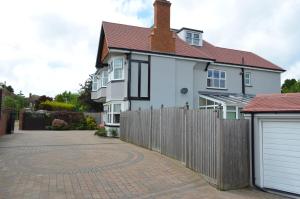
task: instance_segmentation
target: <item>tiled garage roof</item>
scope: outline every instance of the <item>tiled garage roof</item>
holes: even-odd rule
[[[243,110],[243,112],[249,113],[253,112],[256,113],[287,112],[300,112],[300,93],[292,93],[288,94],[275,94],[259,95],[254,98]]]
[[[272,63],[253,53],[249,52],[236,50],[217,47],[205,41],[203,43],[203,47],[195,47],[188,44],[184,41],[179,38],[174,31],[174,35],[176,38],[176,50],[175,55],[178,56],[194,58],[211,60],[220,63],[238,65],[242,65],[242,60],[244,57],[244,65],[251,67],[258,68],[268,69],[280,71],[286,71],[278,66]],[[151,28],[146,28],[126,25],[106,22],[103,22],[103,29],[108,46],[108,48],[112,48],[134,50],[138,51],[151,52],[150,47],[150,41],[149,37],[151,32]]]

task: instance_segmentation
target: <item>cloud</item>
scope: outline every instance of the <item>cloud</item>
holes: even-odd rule
[[[153,23],[153,0],[87,0],[83,1],[63,0],[29,0],[25,1],[12,0],[2,2],[0,9],[0,82],[5,81],[13,86],[16,91],[21,90],[26,94],[30,92],[41,95],[46,94],[52,96],[65,90],[77,91],[80,83],[84,82],[87,77],[95,71],[94,67],[96,58],[100,30],[102,21],[108,21],[133,25],[150,27]],[[252,51],[287,69],[281,78],[300,78],[300,54],[300,47],[299,43],[300,27],[297,22],[300,17],[300,0],[266,0],[262,1],[256,0],[246,0],[242,1],[234,0],[191,0],[187,1],[179,0],[171,0],[172,4],[172,28],[188,27],[203,30],[205,39],[214,44],[221,46]]]

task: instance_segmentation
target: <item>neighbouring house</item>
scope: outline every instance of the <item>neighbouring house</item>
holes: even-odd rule
[[[283,193],[292,194],[299,197],[300,195],[300,131],[300,93],[293,94],[277,94],[259,95],[252,100],[243,110],[247,119],[250,119],[251,142],[252,153],[252,184],[270,191],[275,191]]]
[[[142,109],[159,108],[162,104],[166,107],[180,107],[188,103],[191,108],[212,109],[223,108],[223,117],[229,119],[237,119],[241,118],[240,110],[258,93],[280,93],[281,81],[281,73],[286,70],[253,53],[249,52],[219,47],[212,44],[203,39],[204,31],[188,28],[174,29],[170,28],[170,12],[171,2],[164,0],[155,0],[154,5],[154,24],[152,28],[147,28],[106,22],[102,23],[96,66],[97,70],[93,77],[92,100],[104,103],[106,126],[111,127],[119,126],[121,111]]]

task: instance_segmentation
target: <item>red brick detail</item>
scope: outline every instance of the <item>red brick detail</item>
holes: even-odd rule
[[[104,41],[103,46],[101,57],[101,62],[103,62],[106,57],[109,53],[108,45],[107,44],[106,37],[104,37]]]
[[[152,29],[150,37],[150,42],[151,50],[154,51],[164,52],[171,53],[175,53],[176,49],[175,40],[176,38],[170,28],[170,10],[171,4],[169,1],[165,0],[156,0],[154,3],[154,26]]]

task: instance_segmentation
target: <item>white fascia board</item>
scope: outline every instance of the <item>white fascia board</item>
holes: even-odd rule
[[[170,55],[166,55],[157,53],[152,53],[140,52],[132,50],[132,51],[116,49],[111,48],[109,51],[109,52],[126,53],[134,53],[138,55],[146,55],[146,56],[148,55],[160,57],[170,58],[174,58],[183,60],[196,61],[207,62],[205,63],[209,62],[212,63],[215,61],[211,60],[200,59],[194,58],[190,58],[182,57],[174,55],[175,56]]]
[[[283,71],[272,70],[270,69],[258,68],[254,67],[244,66],[241,65],[241,66],[229,64],[213,63],[213,65],[220,66],[230,67],[237,68],[242,68],[246,69],[255,70],[265,71],[277,73],[282,73]]]

